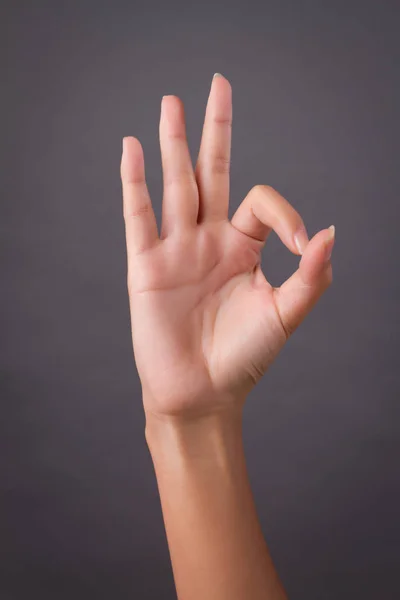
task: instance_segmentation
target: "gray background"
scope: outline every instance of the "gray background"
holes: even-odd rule
[[[229,2],[176,4],[160,2],[2,2],[0,15],[2,44],[1,251],[0,599],[173,599],[175,594],[153,467],[144,439],[140,388],[131,346],[126,278],[126,262],[119,169],[122,135],[137,135],[144,147],[148,185],[160,219],[162,180],[158,133],[161,95],[178,94],[185,104],[190,150],[195,161],[211,78],[216,70],[226,75],[233,86],[233,126],[231,215],[253,185],[266,182],[280,191],[301,212],[310,234],[333,223],[337,233],[333,257],[334,283],[248,399],[245,417],[245,440],[250,476],[264,533],[290,598],[306,600],[400,598],[399,463],[398,267],[399,243],[399,9],[395,2]],[[276,286],[296,268],[297,262],[273,234],[264,251],[262,265]]]

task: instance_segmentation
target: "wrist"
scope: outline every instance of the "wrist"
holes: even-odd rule
[[[232,455],[242,451],[242,406],[234,406],[217,412],[193,417],[174,415],[160,415],[145,411],[146,420],[145,435],[149,449],[154,461],[161,462],[195,460],[224,463]]]

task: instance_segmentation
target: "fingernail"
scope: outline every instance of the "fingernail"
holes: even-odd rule
[[[326,249],[326,263],[330,260],[335,240],[335,227],[336,226],[332,225],[328,228],[329,233],[325,241]]]
[[[164,104],[165,99],[167,96],[168,95],[163,95],[161,100],[161,104],[160,108],[161,112],[161,116],[163,115],[165,108],[165,102]]]
[[[220,73],[215,73],[213,76],[213,78],[220,76],[222,77],[223,75]]]
[[[302,255],[309,241],[308,235],[306,229],[302,226],[294,235],[294,240],[299,253]]]

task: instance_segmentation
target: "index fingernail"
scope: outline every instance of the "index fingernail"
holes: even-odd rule
[[[298,229],[294,235],[294,240],[299,253],[302,255],[309,241],[308,235],[306,230],[305,227],[300,227],[302,228]]]
[[[332,225],[328,228],[329,233],[328,236],[325,241],[326,249],[326,259],[327,263],[330,260],[334,243],[335,239],[335,227],[336,226]]]

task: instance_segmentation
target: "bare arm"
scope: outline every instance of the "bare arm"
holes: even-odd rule
[[[179,600],[284,600],[286,596],[272,563],[257,517],[246,471],[242,440],[242,409],[249,392],[264,374],[287,340],[333,280],[330,256],[334,240],[334,228],[321,229],[310,241],[300,215],[276,190],[266,185],[255,185],[229,221],[228,216],[232,110],[231,87],[227,79],[221,76],[214,78],[208,101],[198,161],[194,171],[187,144],[183,104],[176,96],[163,97],[160,124],[160,138],[164,184],[161,231],[160,236],[146,183],[143,152],[140,142],[134,137],[124,138],[121,170],[128,264],[128,284],[134,355],[142,386],[146,425],[145,434],[154,463],[176,586]],[[260,253],[272,229],[289,250],[301,257],[298,269],[278,288],[273,288],[262,273]]]
[[[280,583],[267,549],[258,520],[248,479],[242,443],[242,427],[241,410],[227,414],[215,415],[185,423],[167,422],[152,419],[148,420],[146,435],[154,462],[178,596],[183,600],[207,599],[212,600],[284,600],[286,596]]]

